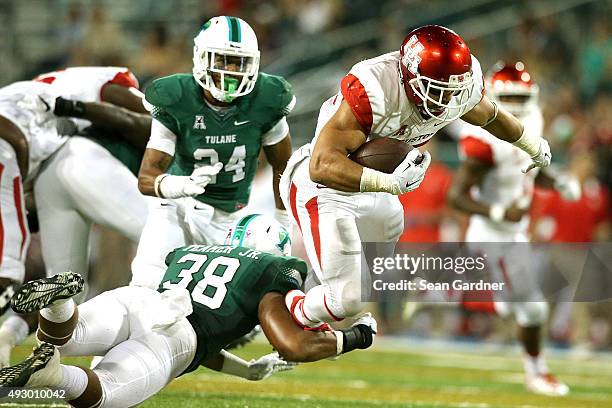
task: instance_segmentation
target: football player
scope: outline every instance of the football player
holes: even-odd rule
[[[50,121],[49,125],[60,124],[59,128],[68,129],[67,123],[74,125],[70,132],[87,136],[73,136],[44,161],[33,178],[35,202],[40,229],[42,252],[48,276],[67,269],[86,274],[88,267],[88,248],[91,225],[95,223],[113,228],[137,243],[145,222],[147,207],[145,198],[138,192],[136,176],[129,170],[137,171],[150,130],[151,119],[144,109],[136,78],[126,67],[76,67],[41,75],[30,83],[24,83],[23,87],[44,90],[45,94],[32,91],[20,93],[12,109],[24,115],[29,112]],[[11,348],[25,340],[28,332],[35,329],[35,319],[29,322],[21,316],[9,316],[0,328],[0,367],[8,365]],[[49,126],[39,118],[38,123],[24,121],[34,130],[44,129]],[[58,119],[59,116],[73,118],[70,122]],[[33,147],[40,141],[37,135]],[[76,98],[79,102],[64,98]],[[24,279],[20,274],[18,281]]]
[[[42,97],[49,100],[56,97],[46,84],[27,81],[15,83],[0,89],[0,258],[0,314],[5,313],[14,290],[14,285],[21,283],[25,277],[24,261],[29,243],[29,232],[25,216],[25,206],[22,181],[32,179],[36,174],[42,162],[58,150],[68,140],[57,132],[57,119],[49,112],[40,112],[30,109],[24,109],[18,106],[24,97],[30,95],[35,98]]]
[[[524,173],[520,170],[529,164],[530,158],[527,153],[497,139],[479,127],[465,124],[460,133],[460,151],[461,163],[448,198],[453,207],[471,216],[466,234],[466,242],[498,243],[527,242],[528,214],[534,186],[534,182],[545,187],[555,187],[568,200],[580,199],[580,185],[572,176],[558,174],[553,178],[550,171]],[[566,395],[569,390],[566,385],[558,381],[550,373],[541,352],[541,336],[542,326],[548,319],[548,306],[540,292],[532,259],[529,255],[527,245],[479,244],[469,246],[486,254],[493,281],[506,282],[504,298],[494,303],[495,310],[502,315],[513,314],[519,326],[519,337],[524,349],[524,363],[527,390],[546,395]],[[524,133],[541,139],[543,130],[543,118],[538,103],[539,89],[522,62],[498,63],[489,74],[486,81],[487,93],[493,101],[518,118],[524,126]]]
[[[283,78],[259,72],[260,53],[255,33],[247,23],[239,18],[222,16],[212,18],[204,24],[194,40],[193,73],[173,75],[156,80],[145,92],[146,102],[153,116],[151,135],[142,163],[139,175],[139,188],[143,194],[158,197],[150,206],[147,220],[132,267],[132,284],[156,287],[164,273],[164,256],[172,249],[190,243],[214,243],[223,242],[227,228],[243,214],[240,210],[246,206],[257,165],[257,157],[262,146],[267,159],[274,171],[273,188],[277,208],[276,217],[285,225],[291,224],[278,193],[278,185],[281,174],[291,153],[291,144],[286,116],[294,107],[295,99],[290,86]]]
[[[126,407],[135,406],[154,395],[173,379],[202,365],[226,373],[252,380],[260,380],[276,371],[290,367],[286,361],[301,362],[315,361],[371,346],[376,330],[376,321],[370,316],[365,316],[349,329],[340,331],[307,331],[296,325],[284,304],[285,294],[290,290],[299,288],[306,273],[306,265],[301,259],[286,256],[291,245],[288,233],[275,219],[249,214],[228,232],[228,245],[192,245],[176,249],[166,256],[167,270],[157,290],[132,285],[104,293],[76,307],[71,297],[82,288],[82,278],[70,272],[27,284],[14,296],[13,307],[19,311],[40,310],[40,327],[36,336],[42,343],[25,362],[0,370],[0,386],[50,387],[66,390],[68,402],[77,407]],[[259,322],[268,339],[284,360],[274,353],[248,363],[223,350],[225,345],[248,332]],[[60,364],[60,355],[100,355],[104,357],[93,370]]]
[[[291,158],[281,181],[281,194],[286,207],[291,209],[293,219],[301,230],[307,251],[320,285],[312,287],[306,294],[296,291],[290,293],[286,301],[296,319],[305,326],[315,327],[324,322],[333,322],[359,313],[368,294],[361,291],[361,241],[391,243],[387,247],[392,249],[403,229],[403,211],[397,195],[416,189],[422,180],[430,162],[428,151],[421,155],[417,149],[412,150],[391,175],[361,166],[346,157],[367,141],[381,137],[390,137],[402,140],[415,146],[422,146],[440,129],[457,119],[482,127],[496,137],[512,144],[527,152],[532,161],[524,170],[549,165],[551,157],[549,146],[543,138],[524,131],[523,124],[485,95],[480,64],[461,37],[452,31],[441,26],[431,25],[418,28],[408,34],[399,50],[357,63],[342,80],[339,93],[323,103],[313,141],[296,151]]]

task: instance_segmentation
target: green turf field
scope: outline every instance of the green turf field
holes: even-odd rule
[[[588,361],[574,361],[551,358],[549,363],[554,372],[571,386],[571,396],[564,398],[550,398],[531,395],[523,391],[521,363],[516,351],[507,351],[505,356],[499,352],[491,353],[477,346],[470,350],[441,352],[437,350],[420,346],[404,347],[407,351],[395,351],[388,344],[373,350],[355,352],[333,361],[305,364],[290,372],[285,372],[261,382],[252,382],[223,375],[203,369],[177,379],[157,396],[141,405],[148,408],[159,407],[261,408],[266,407],[314,408],[318,407],[349,408],[374,407],[453,407],[460,408],[516,407],[527,408],[554,407],[583,408],[612,407],[612,356],[600,355]],[[270,347],[257,342],[237,353],[248,358],[270,352]],[[21,347],[14,357],[22,359],[28,352],[28,347]],[[66,359],[66,361],[87,364],[86,360]]]

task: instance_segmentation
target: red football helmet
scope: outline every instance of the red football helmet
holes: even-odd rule
[[[437,25],[427,25],[414,30],[408,34],[404,40],[400,49],[400,76],[407,95],[420,109],[426,115],[444,121],[453,121],[463,114],[462,108],[468,104],[473,87],[472,63],[470,50],[461,37],[451,30]]]
[[[539,92],[539,88],[537,84],[533,83],[531,75],[527,72],[523,63],[519,61],[515,62],[507,62],[499,61],[491,70],[487,75],[486,82],[487,92],[491,99],[514,115],[521,116],[526,114],[537,105]]]

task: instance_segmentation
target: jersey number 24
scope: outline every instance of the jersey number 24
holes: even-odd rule
[[[245,175],[244,169],[245,165],[246,151],[245,145],[239,145],[234,147],[232,154],[228,162],[224,165],[223,170],[226,172],[234,172],[232,179],[232,183],[234,183],[244,179]],[[198,161],[208,158],[210,162],[206,164],[214,165],[219,162],[219,157],[217,151],[209,148],[205,149],[199,148],[194,151],[194,158]],[[210,184],[216,184],[216,176],[212,176]],[[195,167],[199,167],[197,163]]]

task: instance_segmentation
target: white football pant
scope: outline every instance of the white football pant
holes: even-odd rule
[[[100,380],[103,393],[101,407],[111,407],[122,408],[135,406],[154,395],[185,370],[193,360],[197,345],[197,337],[192,326],[185,317],[181,317],[175,322],[161,328],[150,328],[151,324],[156,324],[154,310],[164,302],[161,294],[148,288],[128,286],[105,292],[78,306],[79,318],[71,339],[64,345],[57,347],[62,356],[104,356],[94,370]]]
[[[88,266],[88,250],[90,229],[93,223],[115,229],[136,243],[145,224],[147,209],[146,199],[138,190],[137,179],[124,165],[102,146],[95,142],[82,137],[71,137],[63,146],[41,165],[41,170],[35,181],[34,190],[39,221],[43,256],[48,276],[69,270],[87,275]]]
[[[345,193],[319,185],[311,181],[309,174],[309,145],[305,145],[293,154],[281,179],[280,191],[283,202],[301,232],[308,256],[320,285],[314,287],[309,290],[304,301],[304,312],[310,320],[328,322],[354,316],[362,310],[364,301],[369,298],[370,276],[364,263],[366,258],[362,253],[362,242],[377,242],[377,256],[392,256],[396,243],[403,230],[403,208],[397,196],[385,193]]]
[[[24,279],[25,271],[24,263],[29,243],[30,236],[27,223],[22,181],[15,151],[8,142],[0,138],[0,267],[0,277],[12,279],[21,283]]]
[[[526,232],[515,232],[499,230],[490,227],[478,217],[471,217],[466,234],[466,242],[470,242],[470,249],[486,253],[488,269],[491,273],[491,282],[505,282],[504,295],[501,300],[494,292],[495,306],[496,312],[501,316],[513,314],[520,327],[534,327],[544,324],[548,316],[548,305],[540,289],[538,281],[538,265],[529,247]]]

